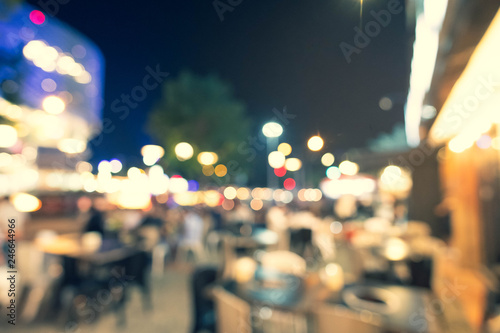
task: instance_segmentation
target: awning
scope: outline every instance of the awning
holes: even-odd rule
[[[500,123],[500,11],[498,11],[487,31],[477,46],[464,71],[455,84],[431,130],[429,137],[431,144],[440,145],[449,142],[454,151],[462,151],[470,147],[484,133],[489,131],[494,123]]]

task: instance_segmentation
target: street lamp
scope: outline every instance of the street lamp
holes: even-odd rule
[[[280,136],[283,132],[283,128],[279,123],[273,122],[268,122],[263,126],[262,131],[264,135],[267,138],[276,138]]]
[[[266,142],[267,154],[269,156],[278,144],[278,140],[279,136],[283,133],[283,127],[279,123],[273,122],[268,122],[262,127],[262,132],[266,138]],[[267,187],[278,187],[278,182],[277,178],[273,177],[273,171],[272,167],[268,163],[267,170]],[[271,186],[271,182],[273,182],[273,186]]]

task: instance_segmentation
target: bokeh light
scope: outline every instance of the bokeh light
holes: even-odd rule
[[[252,199],[250,203],[250,207],[254,210],[257,211],[262,209],[263,207],[263,201],[259,199]]]
[[[318,151],[322,149],[324,144],[324,143],[323,139],[319,136],[314,136],[310,138],[307,143],[308,148],[312,151]]]
[[[339,169],[342,174],[352,176],[357,174],[359,170],[359,166],[355,163],[347,160],[340,163],[339,168]]]
[[[17,132],[15,128],[9,125],[0,125],[0,147],[4,148],[8,148],[14,146],[18,140],[18,136]]]
[[[56,96],[48,96],[43,100],[42,105],[43,109],[48,113],[56,115],[61,113],[65,110],[66,106],[63,100],[60,98]]]
[[[282,143],[278,146],[277,151],[282,152],[284,156],[287,156],[291,154],[292,150],[292,148],[290,144],[286,143]]]
[[[287,158],[285,162],[285,166],[286,170],[293,172],[300,170],[302,166],[302,162],[300,159],[296,158]]]
[[[322,164],[327,167],[331,166],[335,161],[335,159],[334,155],[330,153],[327,153],[322,156],[321,161]]]
[[[285,176],[287,171],[286,167],[282,167],[280,168],[276,168],[275,167],[274,172],[277,177],[281,177]]]
[[[39,210],[42,206],[42,204],[40,200],[36,197],[32,195],[25,193],[17,193],[19,194],[14,194],[11,198],[11,202],[14,206],[17,211],[22,212],[33,212]]]
[[[249,189],[244,187],[241,187],[237,189],[237,198],[241,200],[245,200],[249,199],[250,195],[250,193]]]
[[[270,122],[268,123],[267,123],[263,126],[262,131],[265,137],[272,138],[279,137],[283,132],[283,127],[279,124],[275,122]]]
[[[37,10],[33,10],[32,12],[31,10],[29,17],[31,21],[32,22],[37,25],[40,25],[44,23],[45,21],[45,16],[41,11]]]
[[[235,199],[237,195],[237,191],[234,187],[230,186],[225,188],[223,193],[226,199],[231,199],[229,200]]]
[[[146,145],[142,147],[141,152],[142,157],[143,155],[143,160],[146,165],[151,166],[155,164],[160,158],[164,156],[164,150],[161,146],[155,145]]]
[[[211,165],[215,164],[218,160],[218,156],[216,153],[212,152],[202,152],[198,154],[197,159],[200,164],[205,165]]]
[[[293,190],[295,188],[296,184],[295,180],[291,178],[288,178],[284,180],[284,188],[287,190]]]
[[[269,165],[273,168],[279,168],[283,167],[285,163],[285,159],[286,159],[284,154],[278,151],[274,151],[269,154],[268,159]]]
[[[122,164],[118,159],[114,159],[110,161],[111,171],[113,173],[117,173],[121,171],[122,169]]]
[[[214,174],[214,170],[215,171],[213,166],[211,165],[206,165],[202,167],[202,173],[206,176],[212,176]]]
[[[227,167],[225,166],[226,165],[220,164],[215,167],[215,172],[216,176],[220,177],[224,177],[227,173]]]
[[[338,167],[332,166],[333,167],[329,167],[326,171],[326,176],[330,179],[338,179],[341,177],[341,173]]]
[[[185,142],[181,142],[176,145],[174,149],[176,155],[178,160],[180,161],[184,161],[188,160],[192,157],[194,153],[194,149],[193,148],[189,143]]]

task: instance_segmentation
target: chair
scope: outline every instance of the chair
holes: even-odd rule
[[[304,254],[307,247],[312,247],[312,230],[309,228],[302,228],[298,229],[290,229],[290,240],[289,242],[290,246],[290,250],[294,252],[300,254]]]
[[[231,333],[235,332],[242,333],[252,333],[251,316],[251,308],[249,304],[221,287],[214,288],[214,296],[216,308],[217,328],[217,333]]]
[[[140,245],[143,250],[151,253],[152,259],[152,273],[157,276],[161,276],[163,274],[165,267],[165,260],[170,251],[170,249],[167,243],[161,241],[161,236],[159,228],[151,225],[146,225],[148,226],[143,226],[138,229],[138,233],[140,237],[141,241]]]
[[[274,251],[272,252],[268,252],[263,254],[261,258],[262,267],[266,269],[276,270],[282,273],[291,274],[301,276],[306,273],[306,263],[305,259],[294,253],[289,251]]]
[[[26,305],[22,310],[20,317],[26,322],[31,322],[43,313],[44,307],[55,295],[55,287],[61,275],[62,267],[57,259],[42,252],[33,243],[27,242],[19,242],[17,245],[17,258],[16,262],[19,274],[18,296],[26,300]],[[35,238],[38,241],[43,240],[49,242],[53,240],[56,235],[50,231],[40,231]]]
[[[191,284],[194,310],[194,325],[191,332],[196,333],[202,331],[215,332],[215,309],[214,300],[206,296],[206,288],[217,280],[217,269],[213,267],[201,267],[196,269],[192,276]]]
[[[354,332],[359,333],[380,333],[384,332],[380,318],[373,316],[363,316],[343,306],[323,305],[314,311],[316,330],[317,333],[329,333],[333,332],[338,333],[350,333]]]

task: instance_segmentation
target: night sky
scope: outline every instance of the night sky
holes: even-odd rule
[[[110,103],[142,82],[147,66],[159,68],[174,77],[182,70],[190,70],[198,74],[215,73],[233,85],[236,97],[246,103],[256,131],[273,116],[273,108],[281,109],[286,105],[288,112],[297,115],[285,128],[283,140],[304,146],[307,138],[319,132],[324,138],[330,151],[341,152],[349,148],[363,147],[369,138],[375,138],[381,131],[390,132],[395,123],[403,121],[403,106],[408,84],[410,49],[405,23],[405,14],[392,15],[392,22],[380,32],[360,54],[353,54],[351,64],[347,63],[339,46],[341,42],[354,43],[355,27],[360,25],[358,0],[335,0],[311,2],[302,0],[279,0],[256,1],[244,0],[230,12],[225,12],[223,22],[219,18],[211,0],[151,1],[72,0],[60,7],[56,17],[90,38],[101,49],[106,62],[103,116],[111,119],[117,128],[112,134],[104,135],[104,142],[94,149],[94,161],[116,157],[139,156],[139,150],[145,144],[152,142],[145,132],[145,121],[148,113],[161,95],[161,89],[154,90],[124,121],[110,111]],[[386,9],[388,0],[365,0],[364,23],[373,20],[369,11]],[[382,96],[395,97],[394,109],[383,112],[377,104]]]

